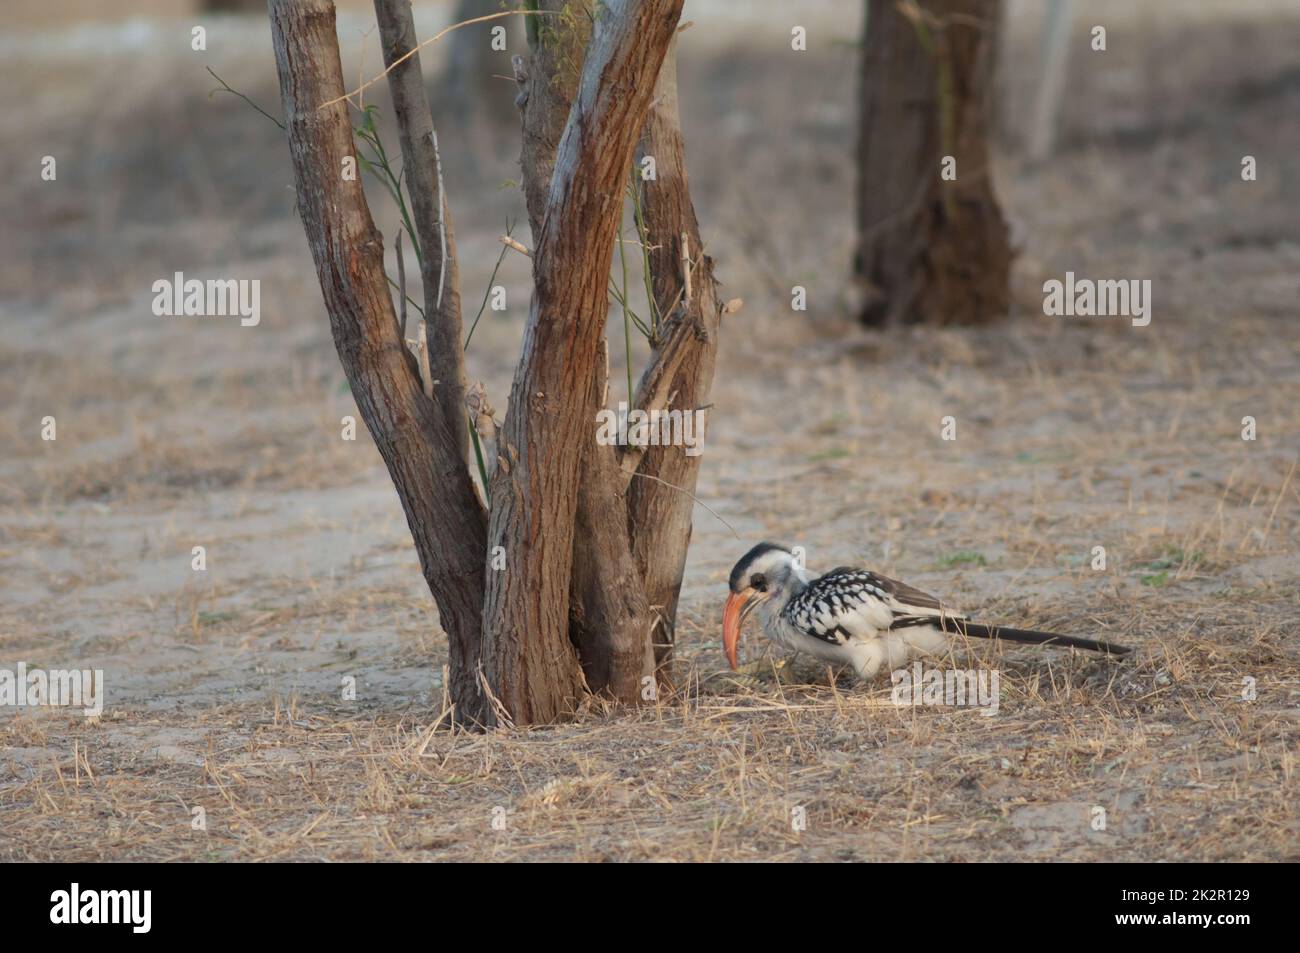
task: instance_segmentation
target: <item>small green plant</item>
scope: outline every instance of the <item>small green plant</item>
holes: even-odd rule
[[[1203,554],[1199,552],[1188,553],[1178,547],[1172,546],[1165,546],[1158,557],[1144,564],[1146,568],[1157,570],[1176,570],[1186,567],[1194,567],[1203,560]]]
[[[812,455],[807,458],[808,462],[821,462],[845,458],[850,456],[850,452],[845,447],[833,447],[829,449]]]
[[[653,286],[650,258],[650,245],[648,231],[645,221],[640,178],[634,164],[629,186],[629,190],[632,202],[634,224],[640,243],[644,286],[650,314],[650,338],[657,339],[661,317],[658,312]]]
[[[965,565],[987,566],[987,560],[982,554],[974,551],[958,551],[941,558],[938,563],[945,568],[950,568]]]
[[[354,129],[357,139],[371,150],[369,157],[359,148],[357,159],[362,168],[376,178],[389,194],[398,208],[403,224],[419,263],[423,267],[423,251],[414,227],[402,184],[402,173],[394,174],[388,155],[378,131],[376,120],[379,108],[373,104],[364,108],[361,124]]]
[[[609,294],[619,304],[624,320],[628,398],[629,402],[635,398],[632,364],[632,324],[652,345],[657,341],[660,322],[652,281],[652,271],[649,258],[649,238],[642,207],[638,172],[634,163],[627,188],[632,207],[632,226],[636,236],[635,240],[625,238],[626,227],[621,225],[617,240],[621,278],[617,283],[611,275]],[[629,271],[625,245],[630,241],[635,241],[641,252],[642,275],[649,312],[649,322],[643,319],[629,304]]]
[[[423,271],[423,251],[414,227],[403,184],[404,170],[395,174],[378,129],[376,118],[379,108],[373,104],[364,108],[361,124],[354,129],[358,140],[371,150],[368,157],[358,148],[358,163],[381,183],[397,205],[404,229],[408,235],[420,266]],[[463,409],[468,421],[468,430],[473,446],[483,488],[486,494],[489,483],[480,437],[467,409]],[[405,295],[405,289],[396,284],[385,271],[386,280],[424,317],[426,311]],[[482,305],[466,339],[466,348],[483,311]],[[485,306],[496,272],[495,267],[484,296]],[[504,254],[504,250],[497,263],[498,269]]]

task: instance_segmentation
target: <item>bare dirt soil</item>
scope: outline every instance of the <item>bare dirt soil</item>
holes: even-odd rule
[[[1034,18],[1012,4],[997,177],[1018,248],[1015,314],[996,329],[868,332],[849,321],[856,3],[809,3],[797,19],[760,5],[698,5],[681,43],[683,105],[693,190],[726,296],[747,299],[725,330],[680,621],[680,694],[633,713],[593,707],[563,727],[478,734],[437,731],[446,648],[393,489],[367,434],[343,441],[340,418],[353,413],[294,206],[280,130],[216,86],[205,65],[278,114],[269,41],[259,18],[211,18],[206,55],[189,51],[190,17],[177,14],[76,30],[40,24],[6,38],[0,73],[17,107],[0,114],[7,149],[0,159],[0,466],[0,667],[102,668],[108,703],[97,720],[63,710],[0,709],[0,858],[12,860],[1299,860],[1297,718],[1300,713],[1300,472],[1300,250],[1299,5],[1284,2],[1185,5],[1098,3],[1111,48],[1072,65],[1061,156],[1038,169],[1017,158],[1016,127],[1033,87]],[[751,631],[741,674],[728,673],[718,645],[720,608],[731,563],[761,538],[805,546],[811,569],[862,563],[941,595],[981,619],[1105,638],[1137,647],[1123,662],[1052,649],[974,644],[943,664],[1000,671],[1001,709],[894,708],[887,681],[863,689],[800,660],[785,664]],[[488,284],[507,219],[523,220],[512,131],[444,128],[442,142],[460,242],[463,299],[474,310]],[[1044,317],[1041,283],[1065,274],[1152,279],[1153,322]],[[153,316],[151,283],[174,274],[261,279],[261,321]],[[502,409],[528,304],[528,263],[512,255],[500,267],[509,309],[485,312],[467,359]],[[371,76],[379,58],[363,4],[349,4],[340,28],[349,75]],[[809,25],[810,51],[789,50],[790,22]],[[374,197],[376,216],[391,239],[396,214]],[[57,156],[58,180],[39,181],[41,156]],[[809,311],[790,311],[791,286],[807,287]],[[447,16],[436,5],[418,22],[425,35]],[[1240,179],[1245,154],[1258,157],[1258,181]],[[57,418],[57,441],[39,439],[44,416]],[[942,417],[956,418],[957,440],[940,440]],[[202,545],[208,569],[191,570],[191,548]],[[1256,418],[1258,439],[1242,440],[1244,416]]]

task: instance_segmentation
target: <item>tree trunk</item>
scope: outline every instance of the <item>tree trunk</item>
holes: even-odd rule
[[[569,608],[570,641],[577,647],[588,689],[632,705],[642,700],[642,679],[655,673],[650,638],[653,619],[632,553],[631,528],[626,518],[625,485],[616,448],[589,441],[584,446],[578,503]],[[544,14],[531,29],[530,58],[521,77],[521,99],[523,188],[534,240],[542,234],[556,150],[574,99],[591,27],[578,5],[566,0],[540,0],[538,7]],[[608,359],[601,374],[592,380],[591,414],[607,405]],[[602,335],[600,350],[607,356],[607,343]]]
[[[200,0],[199,9],[203,12],[221,12],[242,13],[261,12],[265,11],[267,5],[265,0]]]
[[[628,507],[616,447],[598,445],[593,441],[584,452],[582,484],[579,491],[569,609],[570,638],[578,648],[588,689],[631,705],[644,700],[642,679],[655,675],[655,661],[650,640],[654,622],[642,575],[633,559],[634,530],[626,518]],[[604,406],[603,394],[591,413]]]
[[[341,70],[333,4],[327,0],[270,0],[270,19],[299,211],[317,271],[337,351],[360,412],[386,464],[406,514],[427,584],[437,603],[442,626],[448,635],[452,681],[449,687],[459,719],[481,721],[483,700],[478,678],[486,519],[448,421],[424,392],[417,366],[401,340],[384,270],[382,238],[373,223],[360,180],[343,178],[344,159],[356,156]]]
[[[663,326],[652,363],[638,390],[638,406],[700,412],[706,421],[717,351],[721,317],[711,259],[705,252],[690,194],[679,118],[675,44],[662,68],[639,154],[655,158],[656,179],[641,182],[654,294]],[[653,643],[659,680],[670,686],[677,606],[692,529],[695,490],[702,455],[687,455],[682,447],[647,446],[628,490],[629,519],[634,528],[635,559],[645,584],[645,597],[654,614]],[[681,359],[669,374],[661,362],[672,346],[681,344]],[[691,260],[690,295],[685,294],[684,244]]]
[[[680,447],[620,448],[597,443],[596,411],[607,403],[607,280],[638,131],[660,170],[643,195],[655,297],[662,313],[652,359],[635,399],[641,410],[691,409],[708,400],[720,317],[712,275],[690,201],[676,111],[675,66],[666,60],[683,0],[605,0],[589,19],[584,8],[565,9],[535,35],[534,60],[522,68],[525,196],[534,233],[534,297],[489,490],[489,514],[475,495],[459,436],[465,392],[454,244],[417,57],[401,58],[416,47],[408,0],[375,0],[422,260],[434,396],[430,400],[399,337],[384,273],[382,247],[359,184],[339,174],[354,148],[343,92],[332,4],[324,0],[271,0],[272,26],[300,207],[341,359],[360,408],[395,481],[450,640],[451,690],[462,721],[548,723],[571,713],[589,689],[634,704],[656,666],[650,635],[657,619],[670,635],[690,529],[691,499],[699,460]],[[664,495],[633,490],[640,480],[666,488]],[[481,411],[488,395],[476,389],[471,400]]]
[[[528,18],[530,55],[521,84],[521,107],[522,139],[520,163],[523,174],[523,190],[534,244],[539,242],[547,209],[550,187],[557,151],[576,93],[587,46],[590,39],[590,24],[586,16],[571,13],[569,0],[536,0],[537,15]]]
[[[519,17],[504,17],[455,30],[442,41],[448,44],[446,63],[439,89],[440,99],[457,125],[464,131],[479,121],[507,130],[513,119],[513,94],[508,79],[510,72],[509,50],[519,45],[522,31],[517,29]],[[459,23],[502,12],[506,7],[498,0],[457,0],[452,22]],[[507,50],[500,51],[492,49],[492,35],[495,28],[506,30]]]
[[[467,390],[457,261],[450,207],[444,192],[436,136],[424,87],[410,0],[374,0],[384,65],[391,68],[388,79],[401,139],[403,174],[409,191],[413,222],[418,236],[425,317],[425,346],[429,354],[430,390],[448,429],[455,435],[456,446],[469,471],[476,463],[470,439],[465,399]]]
[[[1060,113],[1069,69],[1072,10],[1070,0],[1047,0],[1042,34],[1038,47],[1037,80],[1038,86],[1031,111],[1028,129],[1016,130],[1025,136],[1028,155],[1033,163],[1044,163],[1055,151],[1060,125]]]
[[[556,152],[546,210],[533,257],[535,290],[525,331],[524,347],[500,437],[499,461],[492,480],[488,545],[505,548],[505,570],[487,575],[484,617],[484,667],[502,705],[518,721],[553,721],[571,711],[583,692],[582,674],[568,628],[573,539],[584,447],[595,441],[594,379],[603,373],[601,345],[608,304],[607,284],[626,177],[660,68],[680,15],[682,0],[612,0],[600,6],[572,110]]]
[[[1005,223],[995,196],[989,168],[988,115],[998,10],[996,0],[868,0],[860,82],[858,209],[859,242],[854,273],[863,295],[862,321],[871,325],[903,323],[964,324],[989,322],[1004,317],[1009,301],[1008,278],[1011,256]],[[942,179],[944,157],[955,159],[955,181]]]

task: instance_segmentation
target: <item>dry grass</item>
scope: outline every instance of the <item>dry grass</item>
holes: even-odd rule
[[[185,714],[181,741],[175,715],[116,711],[104,724],[23,718],[6,729],[10,761],[55,743],[62,750],[5,785],[1,851],[20,859],[409,860],[680,860],[1295,859],[1295,711],[1285,675],[1264,675],[1255,704],[1242,704],[1236,692],[1241,663],[1271,673],[1277,658],[1264,640],[1242,652],[1157,647],[1134,665],[1024,659],[1005,667],[1003,710],[991,719],[970,710],[895,709],[884,692],[866,694],[831,685],[715,686],[635,713],[588,712],[575,724],[544,730],[467,734],[433,730],[429,714],[387,710],[363,715],[352,706],[280,698],[268,705],[228,705]],[[1098,805],[1108,812],[1105,832],[1089,826]],[[204,808],[207,830],[192,830],[193,809]],[[794,808],[804,810],[806,829],[791,829]]]
[[[869,334],[845,319],[843,280],[851,250],[852,49],[838,47],[779,62],[700,20],[681,40],[692,180],[725,293],[748,303],[727,325],[699,495],[741,535],[700,509],[682,598],[680,694],[633,713],[589,707],[567,726],[481,735],[436,730],[446,652],[396,498],[368,437],[342,442],[338,418],[355,410],[337,365],[299,230],[285,198],[286,162],[274,127],[234,102],[206,100],[207,74],[156,56],[105,105],[94,94],[121,66],[87,58],[58,71],[61,93],[24,114],[56,148],[85,140],[101,161],[70,170],[61,190],[0,190],[0,209],[36,227],[5,237],[0,273],[24,298],[0,302],[7,330],[0,353],[0,663],[104,668],[110,698],[103,718],[0,710],[0,859],[489,860],[1297,860],[1300,535],[1300,365],[1294,349],[1296,247],[1280,223],[1295,222],[1300,89],[1272,56],[1240,57],[1242,47],[1293,48],[1300,24],[1258,15],[1232,29],[1178,27],[1187,82],[1223,95],[1191,110],[1163,74],[1144,84],[1140,50],[1120,42],[1104,76],[1083,71],[1066,155],[1042,171],[999,159],[1000,185],[1020,243],[1014,320],[997,329]],[[942,664],[1001,672],[1000,712],[892,706],[887,684],[861,689],[801,661],[774,666],[752,632],[742,675],[723,672],[717,616],[730,563],[761,537],[805,546],[812,569],[859,562],[906,579],[990,620],[1109,638],[1138,648],[1120,663],[1056,650],[973,644]],[[477,299],[499,253],[496,238],[519,196],[496,185],[515,174],[509,145],[473,160],[446,146],[467,301]],[[263,278],[263,324],[254,330],[152,317],[148,282],[175,269]],[[1153,278],[1156,314],[1149,328],[1043,319],[1041,281],[1065,272]],[[469,355],[470,371],[503,406],[527,298],[527,264],[509,257],[501,273],[512,308],[484,319]],[[266,57],[222,68],[264,104],[275,102]],[[19,95],[42,95],[41,68],[0,67]],[[1243,191],[1234,166],[1250,150],[1269,172]],[[810,313],[788,311],[793,283],[810,289]],[[46,413],[60,421],[55,445],[33,439]],[[958,418],[958,441],[938,440],[940,417]],[[206,546],[209,571],[190,572],[191,546]],[[1259,420],[1258,441],[1239,439],[1245,414]],[[1094,546],[1107,549],[1106,571],[1090,568]]]

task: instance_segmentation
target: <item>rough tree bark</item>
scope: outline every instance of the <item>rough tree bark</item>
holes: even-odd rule
[[[603,371],[600,344],[607,312],[607,284],[628,169],[664,57],[680,16],[682,0],[602,3],[565,130],[558,145],[547,204],[533,258],[535,290],[525,331],[523,356],[513,384],[492,483],[488,545],[505,547],[505,570],[488,574],[485,599],[483,659],[498,699],[517,721],[551,721],[571,711],[584,692],[578,655],[569,637],[569,601],[574,528],[584,447],[594,441],[593,379]]]
[[[632,553],[631,537],[617,448],[589,441],[584,445],[570,592],[570,639],[577,648],[588,690],[634,704],[642,699],[642,678],[655,672],[650,640],[653,618]],[[522,132],[521,161],[524,194],[534,241],[542,234],[557,147],[571,110],[590,33],[590,22],[582,5],[564,0],[540,0],[538,7],[544,14],[531,29],[530,59],[519,75]],[[588,410],[593,421],[597,410],[605,405],[608,363],[593,378]],[[609,353],[602,332],[599,351]]]
[[[656,669],[651,640],[655,619],[646,594],[643,577],[635,562],[632,545],[635,531],[626,518],[628,501],[615,446],[600,446],[593,441],[585,449],[583,460],[584,477],[579,492],[569,606],[570,638],[577,648],[589,690],[633,705],[644,699],[642,679],[655,674]],[[604,380],[599,388],[602,394],[590,404],[592,421],[598,408],[603,407]]]
[[[406,515],[427,584],[435,598],[450,645],[451,691],[460,718],[473,722],[483,718],[483,701],[477,678],[485,553],[486,520],[450,424],[424,392],[416,365],[400,336],[384,270],[382,238],[375,227],[359,179],[343,178],[344,159],[356,155],[341,69],[333,4],[327,0],[270,0],[270,18],[299,211],[315,263],[337,351],[359,410],[388,468]]]
[[[526,64],[521,57],[516,60],[516,78],[521,87],[519,100],[522,129],[521,157],[522,183],[534,244],[539,241],[547,209],[551,181],[560,140],[563,135],[576,93],[591,29],[589,17],[572,11],[570,0],[536,0],[535,7],[538,13],[529,24],[530,55]]]
[[[620,455],[611,448],[589,443],[584,453],[585,481],[579,498],[570,608],[571,638],[579,649],[589,687],[631,704],[645,699],[643,678],[654,673],[663,687],[670,687],[676,609],[690,536],[700,456],[687,456],[680,447],[629,448]],[[639,410],[696,409],[708,404],[721,319],[711,261],[705,254],[690,194],[678,108],[675,42],[664,60],[638,149],[638,159],[650,155],[656,162],[656,178],[640,183],[656,305],[664,320],[634,401]],[[554,144],[571,105],[573,82],[582,53],[581,19],[566,0],[542,0],[541,7],[574,28],[540,27],[521,95],[524,138],[520,157],[533,234],[541,231],[546,182],[551,174]],[[693,258],[691,295],[684,295],[683,242]]]
[[[1011,258],[1006,229],[989,173],[988,116],[998,11],[998,0],[868,0],[860,78],[858,205],[859,243],[855,260],[855,277],[863,296],[862,321],[872,325],[903,323],[983,323],[1003,317],[1008,305],[1008,277]],[[948,155],[956,160],[956,181],[941,180],[941,160]]]
[[[700,411],[706,421],[717,351],[721,316],[711,258],[706,254],[690,193],[679,119],[675,43],[661,71],[640,147],[640,155],[655,158],[656,180],[641,183],[654,294],[663,325],[654,346],[654,357],[638,389],[637,406]],[[644,581],[645,597],[654,614],[653,641],[657,669],[662,681],[670,685],[677,607],[692,530],[694,495],[702,456],[687,456],[680,447],[650,446],[640,455],[639,468],[628,489],[629,522],[634,528],[635,561]],[[690,295],[686,294],[684,247],[690,262]]]

